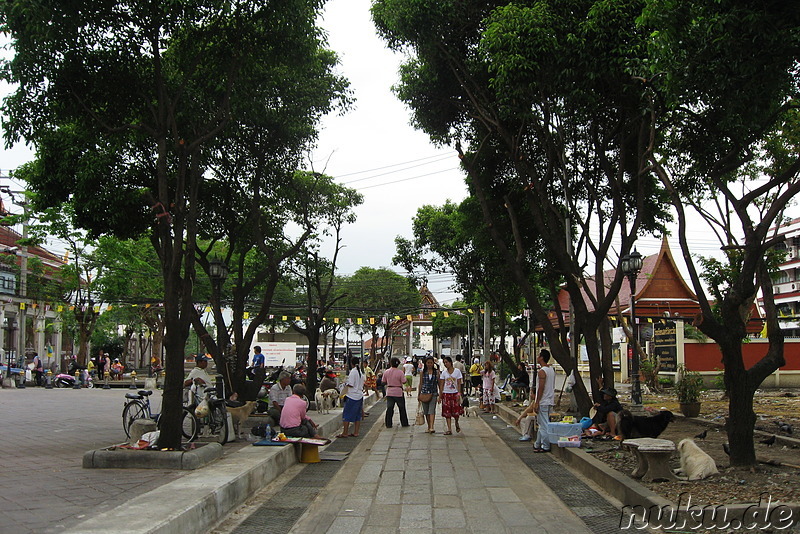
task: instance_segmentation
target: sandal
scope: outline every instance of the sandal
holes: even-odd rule
[[[345,438],[349,437],[349,435],[341,434],[340,434],[335,437],[340,438]]]
[[[448,431],[446,431],[445,430],[444,435],[452,435],[452,433],[449,429]]]
[[[358,437],[358,434],[352,433],[347,435],[349,436],[347,437]]]
[[[533,451],[535,453],[548,453],[551,451],[539,448],[534,448]]]
[[[461,429],[458,423],[456,423],[456,432],[459,433],[461,432]]]

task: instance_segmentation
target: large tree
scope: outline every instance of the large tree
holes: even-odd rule
[[[613,379],[608,313],[624,278],[620,271],[607,288],[603,272],[631,249],[638,234],[656,228],[665,207],[657,180],[649,170],[645,150],[649,139],[647,102],[628,69],[644,60],[646,34],[634,24],[643,4],[636,1],[538,1],[534,2],[378,0],[372,8],[378,30],[392,48],[407,52],[411,58],[403,65],[397,94],[412,110],[414,122],[436,142],[455,144],[501,260],[509,266],[518,287],[548,338],[555,359],[569,373],[577,364],[562,334],[550,321],[549,310],[531,282],[530,243],[522,221],[530,220],[544,244],[539,254],[546,254],[569,292],[574,310],[573,341],[585,340],[592,376]],[[578,381],[579,407],[586,412],[591,404]],[[512,232],[506,234],[498,220],[507,218]]]
[[[18,88],[5,102],[5,132],[8,143],[24,138],[36,147],[41,171],[30,183],[42,203],[74,202],[77,223],[94,234],[113,233],[127,238],[148,231],[159,258],[164,287],[164,306],[166,366],[161,440],[166,447],[179,447],[184,348],[194,310],[193,293],[197,226],[204,209],[201,191],[214,140],[231,125],[245,120],[244,114],[285,104],[280,83],[270,83],[276,77],[314,80],[330,76],[336,56],[324,50],[321,32],[315,25],[322,2],[301,0],[265,4],[255,1],[198,0],[179,2],[132,0],[115,2],[32,0],[0,3],[0,25],[11,41],[15,56],[5,64],[4,79]],[[268,100],[252,99],[265,84],[275,91]]]
[[[785,2],[654,2],[650,2],[640,22],[650,35],[651,71],[640,80],[651,96],[653,148],[648,157],[668,191],[678,215],[678,238],[702,312],[694,325],[720,345],[729,409],[726,425],[732,466],[755,466],[753,396],[765,378],[784,364],[783,341],[770,277],[780,256],[771,249],[785,238],[776,235],[776,228],[783,222],[785,209],[800,190],[800,122],[797,65],[800,58],[800,12]],[[763,298],[769,343],[762,357],[748,369],[741,353],[757,295]],[[698,218],[708,224],[709,235],[717,236],[722,252],[721,258],[695,258],[687,233],[690,227],[696,230]]]
[[[245,371],[254,336],[272,311],[272,304],[279,281],[290,274],[292,264],[302,263],[308,251],[306,244],[314,244],[338,222],[349,216],[353,207],[362,202],[362,196],[351,189],[335,184],[331,177],[318,173],[297,171],[280,173],[281,166],[276,163],[271,168],[271,173],[255,171],[250,174],[250,183],[210,209],[215,216],[202,230],[204,239],[198,243],[198,263],[207,274],[213,258],[218,255],[229,266],[230,272],[226,286],[222,291],[211,291],[209,295],[217,331],[217,337],[210,336],[198,310],[193,319],[193,326],[213,355],[224,354],[224,360],[217,362],[229,388],[246,400],[258,391],[259,384],[247,384]],[[227,327],[223,311],[224,307],[233,310]],[[257,159],[258,153],[245,152],[249,156]],[[291,163],[296,158],[286,157]]]

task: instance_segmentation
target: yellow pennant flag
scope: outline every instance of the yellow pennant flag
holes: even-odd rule
[[[151,307],[151,303],[150,305],[149,303],[145,305],[145,308],[149,308]],[[210,308],[209,308],[205,311],[210,311]]]
[[[243,312],[243,319],[249,319],[249,312]]]
[[[98,305],[94,306],[94,311],[95,313],[99,313],[100,311],[100,307],[101,306]]]
[[[285,316],[282,316],[282,320],[285,321],[287,320],[287,316],[283,315]]]
[[[395,315],[394,318],[395,321],[400,320],[400,316]]]
[[[357,318],[357,324],[361,325],[362,324],[363,324],[362,318],[358,317],[360,318]]]
[[[337,324],[339,324],[339,318],[337,317],[334,318],[334,323]]]
[[[443,312],[444,317],[447,317],[445,318],[449,317],[449,312],[445,311],[446,312]]]
[[[211,312],[212,310],[211,306],[206,306],[205,308],[205,312]]]
[[[296,316],[295,319],[295,321],[300,321],[301,319],[301,317],[300,316]]]
[[[111,311],[113,308],[113,306],[112,305],[108,305],[107,307],[107,311]]]
[[[64,309],[63,305],[58,305],[57,310],[59,313],[63,312],[63,307]]]
[[[372,317],[369,318],[369,323],[370,325],[374,325],[375,323],[375,319]]]
[[[469,309],[468,307],[467,312],[471,314],[474,313],[472,309],[470,307]]]
[[[20,308],[21,310],[25,310],[26,308],[26,304],[24,302],[20,302]]]
[[[75,307],[76,306],[72,305],[70,307],[69,305],[69,310],[72,311],[74,311]]]
[[[437,317],[437,312],[431,312],[431,316],[433,317]]]
[[[407,321],[411,322],[413,319],[411,315],[407,315],[406,317]]]

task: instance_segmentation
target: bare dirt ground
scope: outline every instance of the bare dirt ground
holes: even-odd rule
[[[754,469],[731,468],[723,446],[728,440],[723,426],[728,410],[727,402],[719,391],[708,391],[703,393],[700,419],[716,422],[717,426],[678,416],[660,437],[677,443],[684,438],[694,438],[697,444],[715,460],[720,473],[703,481],[657,482],[643,484],[656,493],[674,502],[684,493],[691,495],[693,504],[716,504],[757,503],[762,494],[768,493],[774,502],[800,502],[800,445],[778,443],[768,446],[759,442],[773,435],[788,436],[786,432],[780,432],[776,421],[789,423],[794,429],[794,437],[800,438],[800,392],[793,390],[759,390],[755,398],[755,409],[758,419],[756,430],[763,430],[766,434],[755,433],[756,455],[760,464]],[[636,461],[631,455],[621,450],[617,441],[585,441],[581,448],[626,475],[630,474],[636,466]],[[668,390],[661,394],[646,395],[644,399],[645,409],[655,411],[666,409],[679,414],[678,403]],[[563,413],[569,407],[568,394],[564,394],[560,408]],[[674,470],[679,468],[679,457],[677,451],[670,462]],[[630,400],[621,395],[619,400],[624,404],[629,404]],[[705,430],[709,430],[704,439],[695,438]],[[513,406],[519,403],[505,401],[506,405]],[[763,462],[777,463],[782,465],[771,465]]]

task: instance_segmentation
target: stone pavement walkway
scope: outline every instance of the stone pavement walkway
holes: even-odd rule
[[[22,389],[0,389],[0,464],[3,473],[0,479],[0,531],[4,534],[35,534],[60,532],[98,514],[112,509],[129,499],[181,477],[185,472],[170,470],[142,469],[82,469],[82,457],[86,451],[125,441],[121,416],[128,389],[45,389],[38,386]],[[226,451],[232,451],[249,444],[245,442],[226,445]],[[155,409],[161,409],[160,391],[156,391],[153,400]]]
[[[461,418],[462,433],[443,436],[444,420],[437,417],[437,434],[425,434],[425,426],[402,428],[396,425],[389,430],[378,423],[354,450],[343,467],[290,531],[294,534],[339,533],[361,532],[373,534],[402,532],[471,533],[552,532],[589,533],[587,527],[502,441],[483,421],[477,418]],[[416,407],[410,406],[410,418]]]

